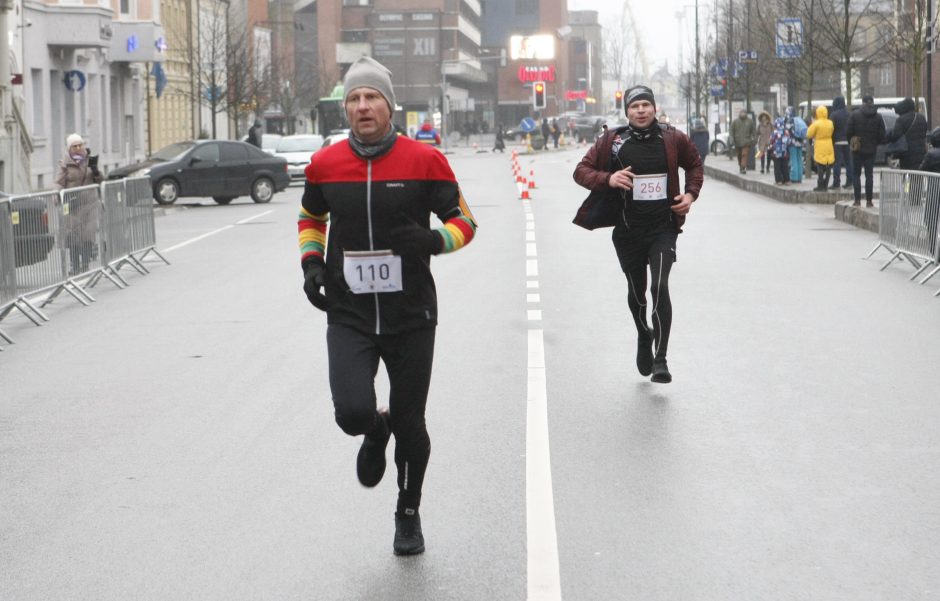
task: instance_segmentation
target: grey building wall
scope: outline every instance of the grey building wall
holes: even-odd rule
[[[508,48],[509,37],[514,34],[530,34],[538,32],[540,19],[539,0],[481,0],[481,31],[483,47],[499,47]]]

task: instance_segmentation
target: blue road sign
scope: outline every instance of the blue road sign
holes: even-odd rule
[[[802,56],[803,42],[803,26],[801,18],[782,18],[777,20],[776,33],[776,53],[778,58],[797,58]]]

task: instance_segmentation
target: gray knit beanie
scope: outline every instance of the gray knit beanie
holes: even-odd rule
[[[394,112],[396,103],[391,78],[391,73],[384,65],[369,57],[363,56],[350,66],[344,78],[344,91],[347,98],[350,92],[359,87],[367,87],[377,90],[386,100],[392,113]]]

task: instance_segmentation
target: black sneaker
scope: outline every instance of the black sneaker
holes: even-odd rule
[[[395,521],[396,529],[393,546],[394,554],[399,556],[414,555],[425,552],[425,547],[418,510],[412,509],[406,509],[401,512],[396,512],[395,517]]]
[[[366,487],[373,487],[379,484],[383,477],[386,466],[386,459],[385,452],[391,433],[391,429],[388,423],[388,416],[386,412],[380,411],[379,415],[382,423],[383,432],[378,435],[365,435],[357,457],[357,476],[361,484]]]
[[[853,188],[853,184],[851,183],[847,183],[842,186],[843,189],[851,189]]]
[[[651,382],[662,383],[669,383],[672,381],[672,377],[668,369],[666,359],[655,359],[653,362],[652,375]]]
[[[638,339],[636,363],[639,373],[644,376],[648,376],[652,373],[653,363],[653,354],[652,347],[653,341],[652,337],[648,335],[639,335]]]

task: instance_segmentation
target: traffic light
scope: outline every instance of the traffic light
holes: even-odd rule
[[[533,83],[533,105],[535,109],[543,109],[547,107],[546,94],[546,89],[544,81],[538,81]]]
[[[623,91],[617,90],[615,93],[615,108],[620,111],[623,107]]]

